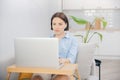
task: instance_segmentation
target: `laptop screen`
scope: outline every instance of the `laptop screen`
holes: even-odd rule
[[[15,41],[15,62],[17,67],[44,67],[55,68],[59,67],[59,63],[58,44],[59,43],[57,38],[33,38],[29,37],[25,38],[25,37],[23,38],[16,38]]]

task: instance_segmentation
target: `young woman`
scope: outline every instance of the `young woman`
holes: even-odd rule
[[[53,30],[53,35],[51,36],[59,39],[59,53],[60,63],[74,63],[76,59],[77,52],[78,50],[77,51],[78,47],[78,43],[76,39],[77,38],[75,38],[69,34],[68,29],[69,31],[69,23],[67,18],[64,13],[60,12],[58,12],[54,14],[51,19],[51,30]]]
[[[51,36],[59,39],[59,62],[64,64],[67,63],[75,63],[78,49],[78,43],[76,39],[77,38],[75,38],[69,34],[68,29],[69,31],[69,23],[67,18],[65,14],[61,12],[58,12],[54,14],[51,19],[51,30],[53,30],[53,35]],[[52,79],[55,80],[69,80],[69,77],[65,75],[57,75]]]

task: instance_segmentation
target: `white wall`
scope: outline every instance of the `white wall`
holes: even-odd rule
[[[14,64],[14,38],[17,37],[29,36],[34,37],[49,36],[50,34],[50,19],[53,14],[57,11],[61,11],[61,2],[56,0],[22,0],[0,0],[0,73],[0,80],[5,80],[6,72],[6,70],[7,66],[12,64],[13,62]]]
[[[120,38],[119,34],[120,36],[120,31],[113,31],[101,30],[97,30],[97,32],[101,33],[103,37],[102,43],[100,40],[98,35],[94,35],[91,39],[90,42],[94,43],[92,42],[98,43],[99,47],[97,49],[96,47],[95,58],[106,59],[120,59],[120,45],[119,44]],[[78,34],[85,35],[86,31],[75,31],[77,32],[72,32],[73,35]],[[81,37],[79,37],[77,36],[79,42],[83,42],[82,41]],[[92,34],[92,31],[91,32]]]
[[[89,10],[91,9],[86,10],[82,9],[83,10],[62,10],[68,15],[73,15],[77,17],[85,19],[91,22],[96,18],[94,17],[104,17],[105,19],[108,23],[107,27],[105,28],[112,29],[120,29],[119,21],[120,19],[120,15],[119,17],[120,13],[120,9],[115,9],[117,10],[113,9],[98,9],[94,10],[96,9],[93,9]],[[81,26],[80,26],[75,23],[70,19],[70,27],[75,28],[85,28]]]

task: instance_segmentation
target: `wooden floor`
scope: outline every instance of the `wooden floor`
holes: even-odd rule
[[[120,80],[120,60],[102,60],[102,63],[101,63],[101,80]],[[99,72],[97,71],[97,72]],[[98,70],[98,69],[97,69]]]

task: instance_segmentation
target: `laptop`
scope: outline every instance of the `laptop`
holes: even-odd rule
[[[23,38],[16,38],[15,41],[15,61],[16,67],[37,67],[52,68],[60,68],[61,65],[59,63],[59,56],[58,52],[59,54],[58,45],[59,43],[57,38],[39,38],[33,37],[35,38],[31,37],[23,37],[25,38],[21,37]]]

